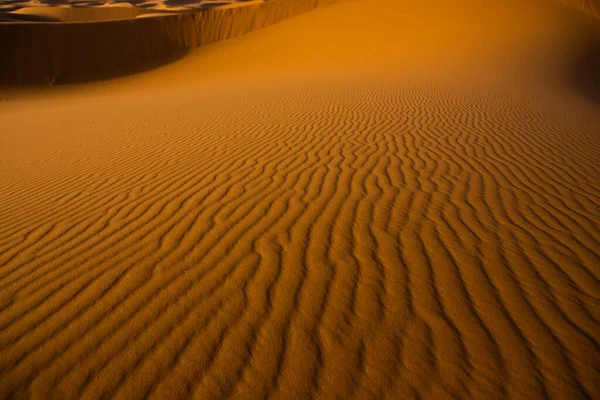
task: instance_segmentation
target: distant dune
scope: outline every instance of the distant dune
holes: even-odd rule
[[[11,13],[12,18],[32,20],[29,22],[0,24],[0,84],[63,83],[107,78],[144,70],[178,58],[193,48],[234,37],[270,25],[297,14],[331,3],[336,0],[274,0],[266,2],[258,1],[221,6],[202,11],[186,11],[167,13],[133,7],[73,8],[43,7],[23,8]],[[34,20],[49,22],[74,22],[66,24],[33,23]],[[150,18],[132,19],[141,16]]]
[[[0,42],[14,57],[0,57],[3,71],[22,69],[21,80],[93,79],[114,69],[152,60],[154,54],[186,57],[160,67],[115,79],[84,83],[0,88],[0,399],[8,399],[508,399],[600,399],[600,21],[573,8],[549,1],[347,0],[316,9],[317,2],[278,1],[229,10],[88,23],[5,24],[0,29]]]
[[[77,9],[86,8],[99,9],[109,7],[134,7],[142,10],[176,10],[199,9],[205,9],[217,7],[225,5],[246,4],[250,2],[264,0],[124,0],[39,0],[5,0],[0,5],[0,13],[9,13],[30,8],[46,8],[50,9],[61,8],[73,8]]]
[[[128,6],[130,7],[105,7],[83,8],[57,7],[26,7],[4,15],[7,19],[9,14],[16,22],[18,18],[25,19],[35,17],[45,19],[49,22],[92,22],[130,19],[145,14],[152,14],[152,10],[148,11],[140,8]]]
[[[21,8],[0,14],[0,84],[65,83],[103,79],[142,71],[180,58],[193,48],[238,36],[269,25],[298,14],[340,0],[284,0],[233,2],[208,1],[197,3],[187,2],[173,3],[165,2],[148,4],[114,3],[97,4],[56,2],[52,0],[45,7],[39,7],[45,3],[11,3]],[[592,0],[560,0],[561,2],[600,18],[598,2]],[[70,24],[46,24],[49,22],[70,22]],[[197,6],[208,10],[191,11]],[[142,21],[130,21],[141,17]],[[52,3],[60,6],[50,7]]]

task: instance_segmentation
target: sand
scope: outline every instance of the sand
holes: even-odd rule
[[[191,11],[152,10],[131,6],[113,6],[84,8],[64,7],[26,7],[13,12],[1,14],[9,22],[0,23],[0,84],[37,84],[41,83],[62,84],[112,78],[151,69],[178,59],[197,47],[236,37],[273,24],[310,10],[331,4],[337,0],[277,0],[268,2],[259,1],[237,2],[207,9]],[[26,18],[28,21],[16,21],[9,18]]]
[[[178,61],[143,73],[106,81],[52,87],[0,88],[0,398],[69,399],[277,398],[406,399],[559,399],[600,398],[600,95],[597,68],[600,58],[600,22],[591,15],[553,3],[500,1],[494,6],[476,1],[349,0],[308,12],[237,38],[200,47]]]
[[[249,2],[265,0],[124,0],[27,0],[4,0],[0,5],[0,15],[3,13],[9,13],[14,14],[19,12],[34,13],[31,8],[45,9],[44,12],[53,12],[57,9],[68,10],[87,10],[91,9],[96,10],[104,8],[135,8],[142,12],[146,12],[154,10],[163,10],[174,11],[204,9],[210,9],[227,5],[244,5]]]

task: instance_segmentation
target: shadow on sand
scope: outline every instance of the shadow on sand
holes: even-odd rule
[[[178,27],[179,19],[177,15],[163,17],[92,23],[30,23],[0,24],[0,49],[11,57],[0,57],[0,84],[11,85],[34,84],[60,84],[102,80],[131,74],[159,67],[184,57],[194,45],[186,42],[184,34],[180,36]]]
[[[188,10],[175,13],[166,13],[126,19],[63,23],[25,22],[0,24],[0,84],[9,85],[80,82],[111,78],[142,71],[171,62],[184,56],[192,49],[245,34],[276,23],[292,16],[331,4],[338,0],[273,0],[253,3],[243,7],[228,7],[211,10]]]
[[[584,96],[595,103],[600,104],[600,35],[590,37],[585,41],[587,42],[582,48],[580,55],[572,67],[571,72],[571,79],[575,88]]]

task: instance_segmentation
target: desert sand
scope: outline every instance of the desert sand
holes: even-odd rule
[[[181,59],[158,68],[114,79],[56,86],[0,86],[0,399],[83,399],[264,399],[575,399],[600,399],[600,20],[593,18],[595,2],[572,2],[571,7],[548,1],[447,1],[347,0],[313,10],[248,34],[191,50]]]
[[[108,4],[103,7],[25,7],[15,11],[0,13],[0,40],[0,84],[67,83],[98,80],[127,75],[149,69],[177,60],[196,48],[239,36],[276,23],[302,13],[331,4],[334,0],[301,0],[267,1],[236,2],[200,10],[166,10],[146,9],[130,5]]]
[[[165,10],[174,11],[202,9],[206,9],[235,4],[246,5],[248,2],[261,1],[265,0],[107,0],[3,0],[0,4],[0,13],[17,13],[22,12],[34,14],[38,11],[54,13],[57,9],[64,13],[67,10],[96,10],[106,8],[137,8],[140,12],[145,12],[153,10]],[[103,15],[101,11],[99,15]]]

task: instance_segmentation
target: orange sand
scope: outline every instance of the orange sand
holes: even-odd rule
[[[98,10],[104,8],[134,8],[142,12],[146,12],[154,10],[164,10],[175,11],[201,9],[210,9],[230,5],[244,5],[250,2],[259,1],[261,2],[265,0],[124,0],[34,0],[4,0],[0,5],[0,17],[2,17],[2,13],[29,13],[34,14],[39,11],[52,13],[59,9],[63,13],[68,10],[75,10],[74,15],[81,10]],[[72,13],[67,11],[67,15]]]
[[[148,10],[135,7],[113,6],[98,8],[31,7],[0,15],[0,84],[69,83],[103,79],[130,74],[155,67],[180,58],[194,48],[239,36],[276,23],[301,13],[330,4],[337,0],[278,0],[265,2],[257,0],[214,7],[209,10],[166,11]],[[36,20],[1,22],[2,15]]]
[[[600,22],[587,14],[545,1],[498,1],[494,6],[473,0],[440,1],[350,0],[318,9],[237,38],[198,48],[181,60],[147,72],[107,81],[63,87],[0,88],[0,398],[309,399],[374,399],[559,399],[600,398],[600,115]]]

